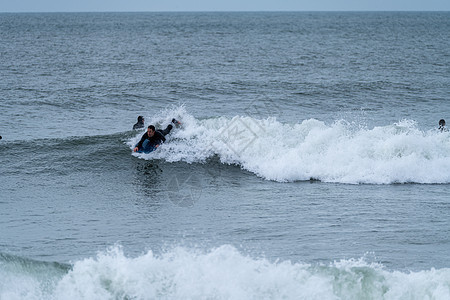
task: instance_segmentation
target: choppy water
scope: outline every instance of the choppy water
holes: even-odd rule
[[[450,14],[443,13],[168,13],[0,14],[0,136],[0,217],[0,299],[170,299],[177,298],[257,299],[266,298],[315,299],[444,299],[450,298],[450,133],[436,131],[438,119],[449,119]],[[175,117],[183,122],[156,152],[146,155],[132,154],[131,150],[144,131],[130,130],[138,115],[144,115],[146,123],[164,127]]]

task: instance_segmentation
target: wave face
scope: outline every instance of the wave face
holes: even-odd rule
[[[182,127],[174,129],[168,137],[170,142],[163,144],[159,150],[149,155],[138,155],[145,159],[163,159],[169,162],[183,161],[191,163],[205,161],[215,156],[219,157],[223,164],[235,164],[265,179],[282,182],[302,181],[311,179],[329,182],[359,184],[357,183],[378,184],[407,183],[450,183],[450,136],[448,132],[441,133],[436,130],[423,131],[419,129],[414,121],[409,120],[370,129],[358,124],[340,120],[330,124],[314,119],[308,119],[296,124],[283,124],[274,118],[258,119],[248,116],[220,117],[200,120],[187,113],[184,107],[164,111],[152,119],[153,124],[166,126],[174,115],[182,121]],[[128,142],[131,148],[140,138],[140,134]]]
[[[232,246],[224,245],[206,252],[183,248],[175,248],[160,255],[156,255],[151,251],[134,258],[125,256],[121,247],[117,246],[99,254],[95,257],[78,261],[68,270],[56,264],[40,263],[35,262],[31,264],[23,259],[9,260],[0,257],[0,272],[2,279],[0,283],[0,299],[7,299],[321,299],[450,299],[450,269],[434,269],[416,272],[387,271],[379,264],[366,262],[364,258],[358,259],[343,260],[325,265],[313,265],[283,261],[271,262],[263,258],[256,259],[243,255]]]
[[[59,280],[65,276],[70,269],[70,266],[58,263],[36,261],[8,254],[0,253],[0,299],[49,299],[53,298],[54,292]]]

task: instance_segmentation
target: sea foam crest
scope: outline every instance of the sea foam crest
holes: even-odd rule
[[[44,273],[41,267],[33,268],[28,264],[23,267],[18,266],[18,262],[0,262],[0,274],[3,280],[0,284],[0,299],[7,299],[318,299],[322,300],[333,299],[450,299],[450,269],[433,269],[415,272],[388,271],[379,263],[368,263],[364,258],[343,260],[327,264],[314,265],[287,261],[272,262],[264,258],[253,258],[241,253],[231,245],[224,245],[207,251],[180,247],[174,248],[158,255],[150,251],[136,257],[127,257],[120,246],[116,246],[91,258],[76,261],[70,269],[61,274],[60,269],[55,266],[56,270]]]
[[[124,255],[120,247],[116,247],[105,253],[100,253],[97,257],[76,262],[72,270],[59,282],[55,292],[56,298],[83,299],[267,299],[442,299],[450,299],[449,269],[434,270],[404,273],[399,271],[391,272],[384,270],[381,265],[368,263],[363,260],[344,260],[326,265],[315,266],[287,261],[277,262],[270,262],[264,258],[256,259],[243,255],[229,244],[205,252],[183,248],[176,248],[158,256],[150,252],[135,258],[129,258]]]
[[[414,121],[408,120],[371,129],[341,120],[328,124],[315,119],[309,119],[296,124],[284,124],[273,118],[259,119],[248,116],[223,117],[204,119],[197,119],[187,113],[183,106],[163,113],[164,117],[152,119],[155,124],[166,126],[174,115],[183,122],[181,128],[175,128],[168,137],[169,142],[163,144],[159,150],[151,154],[139,156],[145,159],[163,159],[170,162],[183,161],[190,163],[203,162],[216,155],[222,163],[235,164],[268,180],[284,182],[315,179],[327,182],[384,184],[397,183],[450,183],[450,134],[446,132],[442,133],[435,130],[423,131],[419,129]],[[139,135],[128,142],[131,147],[140,139]]]

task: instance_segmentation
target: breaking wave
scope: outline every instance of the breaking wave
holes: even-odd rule
[[[433,269],[415,272],[388,271],[381,264],[366,262],[364,258],[344,260],[315,265],[285,261],[271,262],[264,258],[253,258],[242,254],[235,248],[228,244],[208,251],[202,251],[178,247],[157,256],[151,251],[136,257],[127,257],[120,246],[116,246],[93,257],[75,262],[71,268],[62,268],[58,264],[32,263],[21,258],[5,260],[4,256],[0,256],[0,299],[6,299],[321,299],[450,299],[450,269]]]
[[[239,165],[238,166],[268,180],[283,182],[301,181],[314,179],[326,182],[381,184],[404,183],[450,183],[450,134],[446,132],[442,133],[436,130],[422,131],[413,120],[404,120],[384,126],[370,128],[341,120],[328,124],[316,119],[308,119],[296,124],[284,124],[273,118],[259,119],[248,116],[222,117],[203,119],[197,119],[190,115],[183,106],[162,112],[150,121],[157,126],[166,126],[174,116],[182,121],[182,126],[174,129],[168,137],[168,142],[162,145],[158,151],[145,155],[136,155],[145,159],[163,159],[169,162],[185,161],[189,163],[204,162],[216,155],[222,163]],[[130,149],[136,144],[142,133],[128,141]]]

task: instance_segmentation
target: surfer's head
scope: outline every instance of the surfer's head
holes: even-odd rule
[[[143,116],[138,116],[138,117],[137,121],[140,122],[144,122],[144,120]]]
[[[444,125],[445,127],[445,120],[443,119],[442,118],[439,122],[439,126],[443,127]]]
[[[149,125],[147,131],[148,136],[151,137],[154,135],[156,129],[155,128],[153,125]]]

